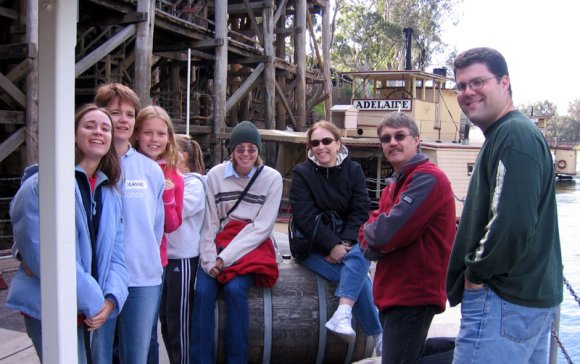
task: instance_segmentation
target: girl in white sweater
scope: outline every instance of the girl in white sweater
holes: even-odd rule
[[[205,169],[201,148],[197,142],[184,135],[178,135],[176,140],[180,148],[180,159],[178,163],[178,168],[184,176],[183,219],[182,225],[175,231],[166,235],[168,242],[167,249],[168,263],[166,267],[165,283],[163,289],[160,310],[161,329],[167,352],[171,363],[188,364],[189,358],[191,313],[193,302],[195,280],[199,257],[199,240],[205,212],[205,194],[206,184]]]

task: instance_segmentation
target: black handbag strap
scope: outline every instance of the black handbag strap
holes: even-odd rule
[[[222,221],[229,216],[231,212],[232,212],[236,209],[243,199],[249,190],[252,185],[255,181],[260,173],[264,167],[264,165],[261,165],[256,171],[247,185],[241,194],[232,208],[227,212],[226,216]]]

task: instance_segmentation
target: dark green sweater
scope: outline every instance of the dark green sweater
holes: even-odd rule
[[[524,115],[517,111],[511,111],[485,131],[486,138],[476,162],[450,260],[447,279],[447,292],[450,305],[454,306],[461,302],[465,275],[473,284],[485,283],[504,300],[523,306],[536,307],[552,307],[562,302],[563,286],[563,274],[555,195],[555,179],[551,154],[548,146],[539,129]]]

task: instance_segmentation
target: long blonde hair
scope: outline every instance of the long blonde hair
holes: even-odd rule
[[[157,118],[165,122],[168,130],[168,143],[166,148],[160,156],[160,158],[164,159],[168,170],[173,170],[177,165],[179,158],[179,147],[176,141],[174,128],[171,119],[166,111],[162,107],[151,105],[140,111],[136,118],[135,123],[134,131],[130,139],[131,144],[139,151],[139,144],[137,138],[139,131],[142,127],[144,121],[154,118]]]

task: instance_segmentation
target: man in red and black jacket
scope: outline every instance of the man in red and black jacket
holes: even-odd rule
[[[374,301],[380,311],[383,328],[383,346],[382,363],[417,363],[422,353],[428,330],[434,315],[444,311],[446,299],[445,283],[447,266],[456,230],[455,202],[450,182],[444,172],[419,151],[420,140],[418,127],[414,121],[403,113],[395,112],[387,115],[377,129],[384,154],[393,167],[395,172],[388,187],[383,191],[378,209],[372,213],[369,219],[360,229],[359,240],[367,258],[378,261],[373,286]]]

